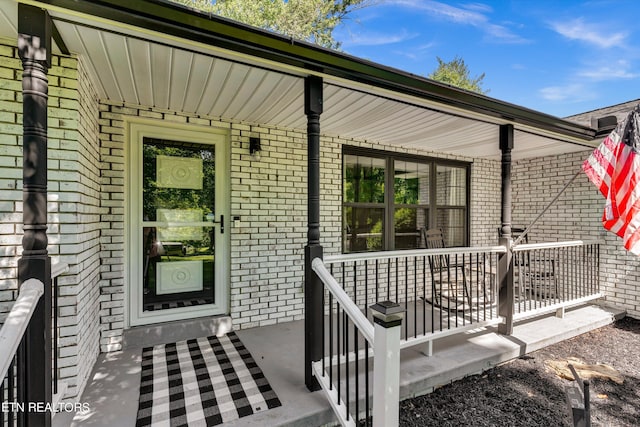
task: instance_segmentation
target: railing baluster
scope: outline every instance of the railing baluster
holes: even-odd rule
[[[404,301],[405,315],[408,315],[408,258],[404,257],[404,274],[405,272],[404,279]],[[408,321],[404,321],[405,331],[405,339],[408,339]],[[396,295],[396,301],[400,302],[399,301],[398,297]]]
[[[391,300],[390,288],[391,284],[391,259],[388,259],[387,262],[387,276],[388,274],[387,281],[387,289],[386,300]]]
[[[548,279],[550,277],[549,260],[549,253],[548,249],[542,249],[543,267],[543,293],[544,305],[546,306],[550,304],[551,292],[551,286]]]
[[[571,264],[573,265],[573,298],[577,298],[578,296],[578,286],[575,285],[578,283],[578,255],[576,252],[575,248],[576,247],[572,248],[573,259]]]
[[[24,404],[26,400],[25,389],[24,384],[26,376],[25,375],[26,357],[25,353],[24,344],[25,340],[23,338],[17,352],[16,361],[16,398],[17,402]],[[24,412],[18,412],[16,416],[18,425],[24,424]]]
[[[394,298],[388,298],[388,300],[400,301],[399,300],[399,258],[395,258],[395,263],[394,261],[395,267],[395,294]]]
[[[329,329],[330,333],[329,334],[329,370],[330,386],[330,390],[334,389],[333,388],[333,329],[333,297],[332,293],[329,293]]]
[[[5,393],[5,389],[4,385],[7,381],[13,374],[13,362],[12,362],[8,372],[9,375],[7,379],[3,378],[0,382],[0,397],[2,397],[2,402],[13,402],[13,399],[10,399],[8,395],[6,399],[4,397]],[[0,411],[0,426],[4,427],[4,411]],[[9,416],[14,411],[8,411],[7,416]],[[13,423],[9,421],[7,425],[11,426]],[[10,385],[7,385],[7,389],[11,387]]]
[[[14,378],[16,369],[16,363],[17,357],[14,356],[13,360],[10,366],[8,371],[7,382],[7,401],[12,403],[16,401],[14,394],[15,386]],[[8,411],[8,425],[13,427],[14,421],[14,411]],[[2,393],[2,394],[4,398],[4,393]]]
[[[563,290],[562,293],[563,297],[563,301],[570,301],[570,291],[569,268],[570,261],[569,259],[568,248],[561,248],[562,256],[561,278]]]
[[[350,415],[349,410],[350,388],[350,382],[349,359],[349,353],[348,349],[349,341],[349,320],[345,311],[343,320],[344,334],[344,342],[343,346],[345,359],[345,380],[346,384],[345,397],[346,402],[345,409],[346,412],[345,417],[348,421]]]
[[[375,261],[375,293],[376,301],[379,301],[379,261],[377,258]]]
[[[58,277],[56,276],[53,280],[53,325],[53,329],[52,333],[53,341],[53,393],[56,394],[58,393],[58,342],[59,338],[58,321]]]
[[[369,303],[368,298],[369,298],[368,285],[368,261],[364,260],[365,283],[365,293],[364,304],[363,308],[366,316],[366,310]]]
[[[417,289],[418,285],[417,280],[417,257],[414,256],[413,261],[413,267],[414,277],[413,276],[414,291],[414,337],[418,337],[417,317],[418,318],[417,298],[418,300],[417,293]]]
[[[0,397],[2,398],[2,402],[12,402],[12,400],[8,398],[5,401],[5,379],[0,380]],[[4,415],[5,411],[0,411],[0,426],[4,427],[5,423]],[[13,422],[9,421],[7,426],[12,426]],[[13,411],[9,410],[8,413],[9,418],[10,416]],[[11,375],[12,367],[12,365],[9,370],[9,374]]]
[[[324,309],[326,306],[325,295],[325,291],[323,287],[321,301],[322,299],[323,315],[321,329],[322,349],[321,353],[323,357],[322,360],[322,371],[325,372],[326,370],[326,362],[325,364],[326,356],[325,339],[326,335],[325,324],[326,322],[324,316]],[[330,312],[329,315],[330,317]]]
[[[427,288],[427,274],[426,269],[427,257],[423,255],[423,268],[422,272],[423,278],[423,296],[424,296],[422,304],[423,306],[423,334],[425,335],[427,334],[426,323],[426,310]],[[431,330],[433,334],[434,328],[434,311],[432,306],[431,311]],[[433,290],[433,286],[431,286],[431,300],[432,304],[434,301]]]
[[[341,399],[341,359],[340,361],[341,354],[340,347],[341,343],[340,326],[340,319],[341,315],[340,311],[341,309],[339,304],[337,304],[336,329],[336,334],[337,342],[336,340],[337,360],[337,397],[339,402]]]
[[[365,340],[365,372],[366,372],[365,379],[365,390],[366,388],[365,395],[365,426],[370,426],[369,418],[371,415],[371,410],[369,396],[371,395],[370,391],[369,370],[369,341]]]
[[[359,347],[358,340],[359,336],[357,327],[354,323],[353,327],[354,347],[355,371],[355,418],[356,423],[358,421],[359,417],[360,410],[359,403],[360,396],[359,389],[360,384],[359,379]]]

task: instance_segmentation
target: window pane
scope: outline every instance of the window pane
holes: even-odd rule
[[[428,209],[404,208],[397,208],[394,213],[395,249],[414,249],[424,247],[421,242],[421,228],[427,227]]]
[[[396,204],[429,204],[429,165],[426,164],[395,160],[394,163],[394,200]]]
[[[438,206],[466,206],[466,168],[437,165],[436,170],[437,178],[436,182],[437,202]]]
[[[343,212],[344,214],[345,227],[343,240],[345,252],[379,251],[383,249],[383,228],[384,208],[367,208],[345,207]]]
[[[199,219],[190,218],[190,221],[205,221],[207,217],[215,213],[215,154],[211,146],[192,144],[188,147],[182,146],[178,142],[148,138],[144,138],[143,153],[143,221],[165,221],[159,217],[159,212],[170,210],[189,210],[193,212],[200,212]]]
[[[437,222],[436,227],[441,228],[443,231],[446,246],[462,246],[466,244],[465,239],[465,209],[445,209],[441,208],[437,210],[436,221]]]
[[[350,155],[344,155],[344,166],[343,181],[344,195],[343,202],[348,203],[360,202],[365,203],[384,203],[385,164],[385,160],[380,158],[369,157]]]

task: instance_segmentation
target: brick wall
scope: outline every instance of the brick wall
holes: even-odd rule
[[[306,134],[298,131],[222,121],[218,118],[190,116],[138,106],[104,103],[100,107],[100,135],[103,166],[102,206],[106,209],[101,218],[104,225],[102,243],[104,257],[101,290],[101,351],[112,351],[120,348],[123,328],[122,299],[124,288],[123,250],[124,156],[124,121],[127,116],[136,116],[180,123],[188,123],[229,129],[231,149],[231,215],[240,217],[240,226],[231,228],[230,309],[235,328],[247,328],[303,318],[303,264],[307,227],[307,185]],[[324,136],[321,141],[321,240],[327,254],[341,252],[342,144],[417,154],[436,156],[433,152],[399,149],[360,141],[346,140]],[[495,244],[500,212],[500,163],[481,159],[472,165],[472,201],[470,206],[474,244]],[[248,153],[249,136],[260,136],[263,151],[260,160],[253,160]],[[455,157],[469,162],[473,159]]]
[[[640,260],[623,249],[622,240],[602,227],[601,220],[604,204],[604,200],[598,191],[588,180],[582,172],[530,232],[529,242],[596,239],[601,238],[606,242],[601,248],[601,271],[600,278],[607,302],[625,308],[630,316],[638,318],[640,314]],[[518,226],[527,226],[544,208],[581,167],[582,162],[589,156],[589,151],[555,156],[530,159],[516,162],[513,167],[513,225]]]
[[[98,285],[100,278],[100,224],[99,147],[97,141],[97,97],[81,64],[74,58],[54,56],[49,74],[48,189],[48,221],[49,253],[54,263],[60,262],[69,264],[69,271],[59,278],[59,324],[60,328],[59,369],[60,379],[68,383],[68,397],[73,398],[82,390],[78,388],[85,383],[98,353],[97,333]],[[14,45],[9,41],[0,42],[0,179],[0,308],[3,318],[10,309],[17,290],[17,259],[21,252],[22,226],[22,123],[21,64]]]
[[[22,124],[21,82],[19,78],[22,68],[15,45],[0,43],[0,320],[3,322],[15,299],[17,288],[17,257],[21,250],[22,228]]]

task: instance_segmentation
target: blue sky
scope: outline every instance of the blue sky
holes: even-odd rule
[[[391,0],[373,0],[376,4],[354,12],[334,33],[336,40],[341,41],[343,50],[347,53],[416,74],[425,76],[437,67],[437,56],[448,62],[457,55],[463,58],[474,76],[485,73],[484,87],[489,90],[489,96],[554,115],[562,117],[640,98],[640,0],[549,1],[545,0],[476,2],[471,1]]]

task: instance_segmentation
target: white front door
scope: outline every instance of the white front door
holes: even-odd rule
[[[129,122],[128,253],[128,322],[130,326],[228,313],[229,232],[228,134],[225,130],[188,126],[178,126],[161,122]]]

